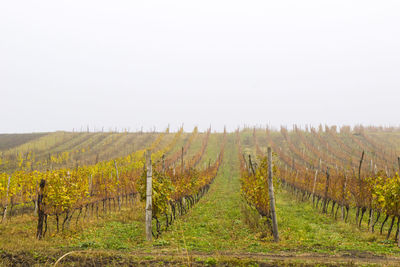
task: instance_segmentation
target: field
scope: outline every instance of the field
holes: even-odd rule
[[[56,132],[52,133],[0,135],[0,207],[3,220],[0,226],[0,261],[2,265],[108,265],[259,266],[273,266],[277,265],[300,266],[316,265],[329,266],[400,266],[399,229],[400,203],[399,155],[400,147],[400,130],[392,128],[364,127],[322,127],[316,128],[271,129],[245,128],[231,133],[201,132],[196,128],[191,132],[175,131],[130,133],[126,132]],[[271,147],[273,152],[274,189],[280,242],[274,242],[271,226],[271,206],[268,189],[266,164],[267,147]],[[150,158],[145,154],[150,150],[152,154],[153,186],[152,241],[146,241],[145,220],[145,180]],[[38,225],[42,214],[43,221],[40,235]],[[41,180],[47,181],[44,187],[40,188]]]

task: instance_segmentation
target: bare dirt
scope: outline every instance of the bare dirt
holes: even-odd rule
[[[236,253],[224,252],[218,253],[182,252],[178,253],[164,252],[121,252],[99,251],[84,250],[82,251],[72,251],[65,253],[54,255],[39,255],[26,252],[12,253],[0,251],[0,266],[31,266],[35,265],[48,266],[53,266],[57,261],[57,266],[158,266],[162,265],[173,266],[179,265],[188,266],[280,266],[312,266],[316,265],[333,266],[400,266],[400,257],[385,256],[355,251],[350,251],[346,253],[333,255],[317,253],[306,253],[298,254],[289,252],[273,253],[268,254],[262,253]]]

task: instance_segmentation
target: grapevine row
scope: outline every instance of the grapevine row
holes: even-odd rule
[[[274,139],[270,137],[270,133],[267,129],[268,143],[275,148],[281,162],[278,172],[281,178],[282,183],[302,199],[312,199],[314,207],[320,206],[324,213],[331,212],[336,218],[340,210],[342,219],[347,222],[351,208],[355,209],[355,218],[357,225],[361,227],[363,217],[367,214],[367,223],[370,231],[374,231],[376,225],[381,217],[384,217],[380,230],[381,234],[385,225],[390,217],[391,221],[387,235],[389,239],[395,220],[400,221],[400,182],[399,173],[393,172],[391,176],[386,164],[393,164],[398,160],[389,162],[383,153],[377,153],[375,157],[369,160],[374,154],[370,146],[358,140],[356,152],[361,151],[357,166],[351,156],[347,161],[343,158],[345,154],[327,145],[324,153],[313,148],[307,143],[305,147],[308,151],[308,155],[313,155],[314,164],[307,164],[306,157],[301,158],[302,154],[298,152],[299,148],[295,148],[295,143],[290,143],[291,138],[284,138],[288,144],[276,143]],[[313,140],[320,140],[320,145],[325,146],[321,138],[316,138],[319,133],[313,131]],[[305,133],[295,130],[292,135],[301,137]],[[346,136],[354,141],[355,137]],[[381,168],[378,172],[377,165]],[[397,228],[396,239],[399,230]],[[297,158],[296,163],[292,162]],[[337,145],[341,147],[342,143]]]

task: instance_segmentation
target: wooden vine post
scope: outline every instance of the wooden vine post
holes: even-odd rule
[[[255,175],[255,170],[252,163],[251,156],[249,153],[249,165],[251,169],[253,175]],[[250,175],[250,171],[249,169],[249,173]]]
[[[272,222],[274,241],[277,242],[279,241],[278,227],[277,220],[275,205],[275,200],[273,186],[273,181],[272,162],[272,152],[271,147],[268,147],[268,185],[270,202],[271,212]]]
[[[329,167],[327,167],[326,174],[326,180],[325,189],[324,198],[323,213],[327,213],[328,197],[328,193],[330,178],[330,171]]]
[[[342,216],[342,220],[345,220],[345,215],[344,208],[346,197],[347,178],[347,175],[345,170],[344,172],[344,180],[342,190],[342,201],[341,206]]]
[[[152,241],[152,166],[151,157],[151,153],[148,149],[146,156],[147,174],[146,183],[146,212],[145,216],[146,220],[146,237],[147,241]]]
[[[181,151],[181,175],[183,175],[184,169],[184,160],[183,159],[184,149],[182,146]]]
[[[361,170],[363,161],[365,153],[365,151],[363,151],[362,154],[359,165],[358,173],[359,189],[363,188],[362,187]]]
[[[398,235],[398,241],[397,239],[398,243],[398,247],[400,248],[400,232]],[[400,175],[400,155],[398,158],[399,172]],[[400,216],[399,215],[398,220],[400,220]]]
[[[166,168],[165,165],[165,156],[163,153],[162,158],[162,171],[164,175],[165,173]]]
[[[361,172],[362,164],[364,159],[365,151],[363,150],[359,164],[358,175],[358,189],[359,199],[362,197],[362,185]],[[361,207],[361,205],[360,203],[357,203],[356,224],[359,222],[358,221],[359,215]],[[358,202],[361,201],[359,200],[358,200]],[[361,220],[360,223],[361,225]]]
[[[398,241],[397,239],[398,244],[399,249],[400,247],[400,232],[398,235]],[[400,220],[400,216],[399,215],[398,220]]]
[[[119,212],[121,209],[121,199],[120,184],[118,168],[116,161],[115,159],[114,161],[115,168],[116,172],[117,184],[117,191],[118,197],[117,197]]]
[[[93,194],[92,189],[93,177],[91,173],[88,178],[88,191],[90,196],[92,196],[92,192]]]
[[[5,206],[3,215],[2,220],[1,222],[5,221],[7,216],[8,206],[10,201],[9,200],[9,193],[11,178],[11,176],[8,176],[8,180],[6,192],[6,201],[7,201]]]
[[[398,158],[399,172],[400,175],[400,155]]]
[[[316,169],[315,172],[313,184],[312,195],[313,204],[314,206],[315,198],[315,192],[317,180],[318,174],[318,169]]]
[[[46,182],[46,180],[42,179],[40,182],[38,196],[37,200],[38,206],[38,221],[36,238],[40,240],[43,236],[43,224],[45,215],[44,208],[43,198],[44,196],[44,189]]]

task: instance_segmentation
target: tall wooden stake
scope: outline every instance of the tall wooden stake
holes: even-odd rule
[[[398,235],[398,241],[397,239],[398,243],[398,247],[400,248],[400,232]],[[399,215],[398,220],[400,220],[400,216]]]
[[[324,200],[323,209],[323,213],[327,213],[327,209],[328,195],[329,184],[330,180],[330,176],[329,167],[327,167],[326,174],[326,180],[325,189]]]
[[[249,165],[253,174],[254,175],[255,175],[255,171],[252,163],[251,156],[249,153]]]
[[[115,159],[114,162],[114,163],[116,171],[117,185],[117,190],[118,198],[117,196],[119,211],[121,210],[121,200],[120,195],[121,195],[120,191],[119,178],[119,174],[117,164]]]
[[[399,175],[400,173],[400,157],[398,157],[398,161],[399,169]]]
[[[365,153],[363,150],[359,165],[358,176],[359,181],[360,185],[361,188],[361,170],[364,157]]]
[[[147,241],[152,241],[152,171],[151,152],[147,150],[146,161],[147,169],[146,190],[146,215],[145,213],[146,221],[146,237]]]
[[[44,196],[44,189],[46,182],[46,180],[42,179],[39,186],[38,201],[37,199],[38,205],[38,219],[37,232],[36,236],[39,240],[42,238],[43,234],[43,224],[45,215],[44,210],[43,198]]]
[[[165,156],[163,153],[162,158],[162,171],[164,175],[165,173]]]
[[[10,201],[9,200],[9,191],[11,179],[11,176],[8,176],[7,190],[6,193],[6,201],[7,201],[4,209],[4,213],[2,219],[1,223],[2,222],[5,221],[7,216],[8,206]]]
[[[184,149],[182,146],[181,153],[181,175],[183,175],[184,167],[183,155],[184,153]]]
[[[347,180],[347,174],[345,170],[344,172],[344,183],[342,189],[342,205],[341,209],[342,213],[342,219],[345,220],[345,216],[344,209],[346,194]]]
[[[272,219],[273,233],[274,237],[274,241],[277,242],[279,241],[278,227],[277,220],[275,205],[275,200],[273,186],[273,182],[272,163],[272,152],[271,147],[268,147],[268,182],[269,194],[271,211]]]
[[[365,153],[364,150],[363,150],[359,164],[358,175],[358,180],[359,194],[363,193],[362,192],[362,184],[361,173],[362,165],[364,158]],[[359,203],[357,203],[357,207],[356,222],[357,223],[359,215],[360,208],[361,208]]]
[[[398,243],[398,247],[400,248],[400,232],[398,235],[398,241],[397,239]],[[398,157],[399,172],[400,175],[400,157]],[[400,220],[400,216],[399,215],[398,220]]]
[[[313,184],[313,188],[312,192],[313,196],[313,201],[315,197],[315,192],[317,179],[318,175],[318,170],[319,169],[315,170],[314,180]]]
[[[88,191],[90,196],[92,196],[92,186],[93,178],[91,173],[88,178],[89,182],[88,180]]]

